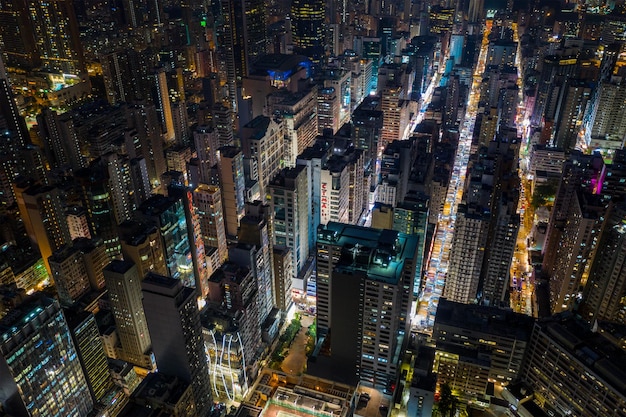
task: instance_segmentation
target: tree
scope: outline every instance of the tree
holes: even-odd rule
[[[438,403],[438,408],[442,417],[451,417],[455,415],[458,405],[458,399],[452,393],[452,389],[448,383],[444,383],[441,387],[440,394],[440,399]]]
[[[553,201],[558,187],[558,182],[552,180],[545,183],[539,184],[535,186],[530,205],[535,209],[539,207],[547,204],[548,202]]]

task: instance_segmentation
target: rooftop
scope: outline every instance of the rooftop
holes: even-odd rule
[[[116,260],[112,260],[105,268],[104,270],[114,272],[119,274],[123,274],[130,270],[131,268],[136,267],[134,263],[130,261]]]
[[[329,156],[329,151],[331,147],[329,143],[322,141],[316,141],[313,145],[303,150],[301,154],[296,158],[299,160],[305,160],[320,159],[325,160]]]
[[[626,396],[626,352],[601,333],[593,331],[588,324],[581,319],[570,314],[562,313],[537,322],[537,326],[564,350],[602,378],[615,389]]]
[[[307,375],[296,377],[289,376],[281,373],[265,369],[255,385],[250,391],[249,400],[258,407],[263,407],[263,417],[344,417],[351,414],[351,404],[355,395],[355,387],[330,380]]]
[[[435,326],[439,325],[452,326],[477,332],[492,334],[504,337],[514,338],[520,340],[529,340],[534,320],[532,317],[497,308],[470,304],[464,304],[458,303],[442,298],[439,302],[435,322]]]
[[[32,319],[40,314],[47,308],[56,303],[56,301],[46,296],[42,293],[36,293],[27,299],[19,305],[11,310],[9,313],[0,320],[0,343],[4,342],[15,334],[20,332],[23,328],[29,324]]]
[[[253,73],[256,75],[263,75],[267,73],[277,71],[284,72],[297,70],[305,64],[310,65],[310,60],[306,56],[286,54],[268,54],[259,58],[253,65]]]
[[[241,149],[237,147],[228,145],[227,146],[223,146],[218,149],[219,152],[223,157],[228,158],[233,158],[240,154],[241,154]]]
[[[289,167],[283,169],[270,181],[270,185],[274,187],[279,187],[288,188],[291,190],[295,190],[295,185],[294,181],[302,171],[306,169],[306,166],[302,165],[297,165],[293,168]]]
[[[228,278],[236,282],[241,283],[243,280],[250,272],[249,268],[242,266],[232,262],[227,261],[218,269],[212,274],[209,280],[211,282],[221,282],[223,279]]]
[[[174,205],[176,201],[172,198],[159,194],[155,194],[143,202],[140,206],[138,210],[142,213],[147,216],[159,216],[165,212],[169,209]]]
[[[271,118],[261,115],[256,117],[245,125],[243,127],[242,134],[245,134],[247,137],[258,140],[264,137],[270,124]]]
[[[159,402],[165,404],[177,404],[185,392],[189,387],[189,385],[175,377],[159,372],[149,373],[132,395],[132,398],[139,398],[147,400]]]
[[[376,229],[333,222],[329,222],[326,226],[322,225],[318,228],[317,238],[319,244],[327,244],[342,247],[342,252],[340,260],[336,268],[341,271],[346,272],[357,270],[366,271],[369,279],[393,284],[398,283],[406,261],[415,257],[418,240],[417,236],[411,236],[392,230]]]
[[[178,294],[187,286],[183,288],[182,281],[173,278],[152,273],[148,273],[141,283],[142,291],[149,293],[159,294],[168,297],[174,298]],[[190,292],[194,290],[189,287]]]
[[[156,233],[157,229],[155,225],[150,225],[132,220],[126,220],[118,226],[121,240],[127,244],[133,246],[137,246],[143,244],[150,235]]]

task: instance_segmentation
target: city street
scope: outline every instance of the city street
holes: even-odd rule
[[[412,326],[413,330],[427,333],[431,333],[439,299],[443,293],[448,266],[456,217],[457,208],[462,199],[466,173],[471,149],[471,145],[478,106],[482,76],[487,53],[489,31],[487,28],[484,33],[477,66],[475,70],[464,119],[461,128],[458,146],[443,212],[440,216],[434,238],[433,249],[427,264],[427,279],[421,299],[414,310],[415,314],[412,318]]]

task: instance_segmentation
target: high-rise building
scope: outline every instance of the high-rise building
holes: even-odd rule
[[[626,375],[626,356],[622,348],[614,342],[615,338],[608,329],[600,328],[595,332],[583,321],[571,315],[557,315],[535,323],[527,349],[522,375],[522,379],[533,389],[535,400],[548,415],[564,416],[573,415],[587,416],[602,415],[624,415],[626,407],[626,389],[623,376]]]
[[[507,304],[508,299],[507,295],[510,282],[510,268],[515,249],[520,222],[520,218],[516,211],[516,204],[512,201],[499,201],[497,205],[494,218],[491,222],[490,236],[488,240],[482,271],[481,302],[485,305],[498,306]]]
[[[586,121],[585,131],[587,144],[597,140],[613,140],[618,141],[626,136],[626,114],[624,108],[617,103],[623,103],[626,99],[626,84],[615,82],[603,82],[598,86],[595,98],[589,104],[589,116]]]
[[[355,38],[355,46],[356,52],[364,58],[372,61],[372,73],[371,82],[366,90],[366,94],[370,94],[377,91],[378,85],[378,70],[382,61],[382,51],[381,38],[377,37],[359,37],[361,36]]]
[[[408,106],[403,97],[404,91],[402,86],[394,83],[389,83],[379,87],[381,94],[381,110],[383,113],[383,125],[380,137],[379,146],[379,151],[385,148],[387,144],[395,140],[403,140],[404,130],[408,122]]]
[[[207,301],[221,305],[230,313],[234,314],[242,347],[245,364],[242,364],[242,370],[249,372],[258,356],[258,352],[261,342],[261,322],[259,318],[257,298],[257,286],[253,272],[247,267],[227,260],[219,269],[214,272],[209,281],[211,288]]]
[[[430,8],[429,13],[429,29],[431,34],[439,35],[447,32],[451,33],[454,22],[455,11],[455,7],[443,7],[439,5],[434,5],[436,6]]]
[[[372,75],[372,60],[362,58],[353,53],[349,53],[346,51],[342,56],[343,65],[351,71],[350,80],[350,91],[351,111],[357,108],[369,94]]]
[[[313,87],[302,92],[294,93],[287,91],[279,91],[271,94],[267,99],[269,108],[268,114],[282,116],[286,142],[287,140],[284,158],[286,166],[294,166],[298,155],[305,149],[313,144],[317,135],[318,130],[317,105],[317,87]]]
[[[245,214],[244,198],[245,184],[243,160],[243,154],[240,149],[232,146],[226,146],[218,149],[218,167],[224,214],[224,219],[226,230],[226,235],[230,238],[236,238],[240,220]]]
[[[188,221],[186,214],[185,202],[181,196],[175,197],[167,197],[157,194],[145,201],[137,210],[136,217],[148,224],[154,225],[160,230],[161,244],[164,254],[169,276],[181,280],[185,286],[196,288],[200,291],[201,278],[197,266],[198,258],[195,252],[196,247],[194,237],[190,233]]]
[[[106,167],[111,198],[112,209],[115,220],[115,224],[119,224],[129,219],[136,206],[133,196],[134,192],[130,169],[130,162],[128,157],[111,152],[102,156],[102,163]]]
[[[543,256],[542,271],[551,271],[556,261],[556,255],[560,240],[569,221],[572,208],[579,205],[574,201],[579,197],[577,191],[580,187],[587,193],[599,193],[603,191],[603,186],[606,182],[606,168],[602,156],[598,154],[585,155],[577,151],[572,151],[562,165],[562,173],[555,197],[546,234],[546,240],[542,249]]]
[[[242,98],[242,79],[247,76],[253,63],[261,56],[267,53],[268,43],[268,16],[266,3],[259,0],[224,0],[220,1],[221,15],[220,25],[221,47],[218,51],[226,77],[221,81],[226,84],[230,107],[236,114],[240,110],[239,105]],[[234,120],[230,119],[231,127]]]
[[[506,39],[498,39],[489,43],[487,50],[487,59],[484,65],[493,65],[501,68],[509,66],[515,66],[515,59],[517,51],[517,43],[512,40],[504,38]],[[457,34],[452,36],[458,36]]]
[[[387,390],[396,381],[401,353],[409,340],[405,336],[408,332],[409,318],[416,264],[417,238],[394,231],[374,229],[331,222],[318,228],[317,255],[317,313],[318,333],[319,337],[330,337],[331,357],[334,369],[352,379],[356,377]]]
[[[148,99],[150,95],[149,80],[148,74],[150,66],[151,58],[149,54],[144,52],[137,52],[132,48],[127,49],[118,49],[111,51],[105,49],[104,54],[99,54],[99,61],[102,66],[102,73],[107,99],[110,104],[123,103],[129,103]]]
[[[421,195],[415,198],[407,199],[397,204],[393,211],[393,218],[392,229],[408,235],[412,235],[417,236],[418,240],[417,245],[416,270],[413,291],[415,297],[422,291],[424,283],[422,280],[424,264],[425,252],[427,245],[428,213],[428,197]]]
[[[478,207],[471,207],[461,203],[458,208],[448,270],[444,292],[444,297],[454,302],[473,303],[477,298],[480,277],[488,234],[490,215]]]
[[[135,221],[130,220],[122,223],[118,226],[121,244],[121,249],[124,259],[132,262],[137,266],[140,277],[145,277],[146,274],[150,272],[161,275],[166,275],[168,271],[165,259],[165,254],[162,247],[163,241],[159,230],[156,225],[151,225],[145,224]]]
[[[106,251],[106,247],[101,239],[95,239],[79,238],[73,240],[73,246],[81,252],[83,260],[86,266],[87,275],[92,289],[97,291],[102,290],[105,286],[105,282],[103,272],[104,268],[109,264],[110,260],[109,254]]]
[[[27,5],[25,1],[5,1],[2,5],[0,13],[0,43],[2,46],[2,58],[8,66],[26,69],[35,69],[39,64],[39,56],[36,49],[34,36],[29,18],[29,14]]]
[[[614,322],[626,324],[626,230],[624,221],[626,220],[626,209],[623,204],[616,204],[610,206],[606,214],[606,222],[600,233],[597,253],[594,259],[585,285],[582,304],[579,310],[583,318],[592,323],[596,320]]]
[[[319,63],[324,54],[325,35],[324,31],[325,13],[325,9],[326,3],[321,0],[310,1],[304,0],[293,0],[291,4],[291,15],[292,39],[294,47],[294,52],[307,56],[315,63]]]
[[[10,284],[14,283],[17,287],[28,292],[36,291],[46,285],[50,278],[50,276],[46,268],[44,261],[36,250],[31,249],[28,245],[24,247],[9,245],[5,245],[2,252],[3,260],[2,274],[0,279],[3,284]]]
[[[551,311],[555,313],[573,309],[579,301],[582,295],[582,288],[587,280],[591,263],[596,252],[598,242],[597,237],[605,220],[606,207],[600,196],[576,190],[571,202],[566,224],[558,241],[558,246],[550,256],[555,261],[544,268],[550,279],[550,299]]]
[[[267,29],[268,23],[267,6],[263,1],[255,0],[223,0],[221,3],[224,35],[227,46],[226,55],[232,55],[225,58],[234,68],[228,69],[228,73],[232,73],[236,76],[232,81],[240,85],[241,79],[249,74],[251,65],[261,56],[267,53],[268,41]]]
[[[151,83],[151,98],[156,108],[161,129],[161,133],[163,138],[166,143],[172,143],[175,139],[174,123],[172,113],[171,103],[167,81],[167,74],[163,68],[155,69],[153,73],[149,78]]]
[[[72,246],[66,246],[54,252],[48,259],[48,262],[61,305],[70,306],[81,296],[90,290],[89,282],[85,263],[83,261],[81,252],[76,248]]]
[[[189,417],[198,415],[192,388],[191,384],[185,382],[175,376],[166,374],[162,372],[150,372],[139,384],[130,399],[130,403],[123,409],[119,415],[121,417],[130,417],[144,415],[150,416],[151,415],[168,414],[174,417]]]
[[[452,302],[440,298],[433,330],[433,339],[436,344],[435,361],[433,367],[436,373],[439,384],[448,383],[453,390],[459,392],[464,399],[471,400],[482,397],[488,392],[490,382],[495,381],[501,384],[507,384],[520,378],[525,351],[529,345],[533,324],[533,318],[498,308]]]
[[[207,283],[209,277],[212,272],[210,269],[212,265],[206,263],[206,256],[200,221],[200,214],[194,205],[192,188],[184,187],[180,184],[172,184],[168,189],[168,194],[173,197],[179,199],[183,204],[188,237],[190,244],[191,257],[193,268],[193,274],[195,278],[195,287],[202,298],[206,295],[208,290]]]
[[[309,225],[310,205],[308,170],[306,165],[299,165],[294,168],[285,168],[271,181],[269,187],[270,203],[272,208],[273,230],[272,237],[274,245],[287,246],[291,252],[293,272],[291,276],[298,276],[304,265],[309,254],[308,229]]]
[[[297,165],[304,165],[308,168],[310,204],[311,209],[310,211],[308,233],[309,231],[309,248],[313,248],[316,240],[316,232],[321,220],[321,214],[320,210],[321,204],[321,178],[322,166],[326,163],[328,156],[327,148],[316,142],[314,145],[306,149],[298,157],[296,161]],[[328,199],[328,189],[326,189],[326,199]]]
[[[319,225],[317,233],[317,244],[316,248],[317,266],[317,312],[318,334],[324,335],[331,327],[331,298],[330,289],[332,276],[332,272],[340,258],[344,247],[350,248],[350,245],[358,243],[357,248],[363,245],[367,250],[366,239],[371,240],[370,245],[378,244],[378,239],[383,239],[386,235],[387,231],[343,224],[334,222],[331,222],[326,225]],[[386,247],[387,243],[383,240],[384,245],[381,247]]]
[[[284,312],[288,311],[293,304],[292,290],[293,272],[291,249],[285,246],[273,245],[273,258],[274,294],[274,302],[277,308]]]
[[[340,115],[341,105],[339,92],[333,87],[326,87],[318,90],[317,105],[318,133],[323,134],[325,130],[329,130],[331,134],[335,134],[341,126],[340,121]]]
[[[220,262],[220,264],[227,260],[228,252],[224,220],[224,209],[222,203],[222,199],[221,190],[217,187],[212,185],[200,184],[195,189],[193,193],[194,205],[198,211],[201,233],[204,240],[205,247],[212,247],[217,249]]]
[[[329,159],[326,164],[322,167],[319,186],[320,206],[320,224],[325,224],[330,221],[344,223],[349,223],[349,205],[350,189],[351,185],[350,180],[350,170],[346,161],[340,158]]]
[[[247,369],[250,364],[250,358],[255,357],[254,353],[244,350],[250,346],[243,341],[249,342],[250,337],[244,330],[255,328],[247,326],[247,315],[239,313],[231,313],[219,308],[212,308],[209,304],[202,312],[202,323],[210,372],[211,388],[215,400],[242,398],[248,391],[248,380]],[[231,360],[228,361],[221,360],[225,355]],[[256,327],[256,336],[261,337]]]
[[[68,416],[87,417],[92,410],[93,402],[83,370],[65,318],[57,302],[42,294],[38,293],[26,300],[0,321],[0,387],[0,402],[4,412],[14,415],[63,417]]]
[[[350,121],[351,105],[351,71],[343,69],[332,68],[327,68],[317,78],[318,82],[325,88],[333,88],[336,93],[336,98],[338,102],[339,109],[337,121],[339,127]]]
[[[392,229],[393,224],[393,220],[394,208],[390,205],[379,202],[375,202],[372,208],[371,213],[371,227],[379,229]]]
[[[89,222],[87,210],[81,206],[75,205],[67,208],[66,213],[66,219],[68,226],[71,240],[78,238],[91,238],[91,232],[89,226]]]
[[[14,153],[26,146],[30,141],[26,124],[24,119],[20,115],[15,101],[13,92],[7,76],[2,58],[0,56],[0,124],[4,127],[5,131],[4,136],[8,133],[9,139],[5,138],[6,142],[2,144],[2,150]],[[6,13],[3,9],[1,13]],[[18,4],[21,2],[15,2]],[[5,46],[4,42],[2,45]]]
[[[185,146],[189,145],[190,139],[189,128],[189,124],[187,112],[187,107],[184,101],[180,97],[171,102],[172,118],[174,131],[175,143],[179,145]]]
[[[61,192],[58,188],[50,186],[33,185],[17,193],[17,200],[21,215],[24,220],[24,224],[32,243],[38,247],[49,272],[48,259],[52,253],[66,244],[70,244],[70,235],[69,230],[62,207]]]
[[[119,238],[116,228],[117,222],[115,216],[113,205],[113,197],[108,175],[108,167],[104,160],[100,159],[95,161],[87,168],[83,168],[75,171],[74,176],[80,188],[83,205],[87,209],[90,216],[90,228],[92,236],[97,236],[104,240],[107,251],[111,257],[117,257],[120,253],[120,247]],[[127,190],[117,190],[117,192],[122,193],[129,191]]]
[[[499,118],[498,115],[498,111],[497,107],[490,107],[485,113],[481,115],[480,127],[479,136],[479,141],[482,146],[486,146],[495,138],[497,131]]]
[[[166,162],[168,171],[172,172],[172,171],[180,173],[186,183],[188,182],[187,167],[192,157],[192,152],[190,147],[178,144],[176,144],[166,149]],[[169,184],[163,182],[162,186],[166,188]]]
[[[563,93],[560,99],[558,110],[555,115],[555,119],[554,146],[566,150],[568,150],[576,148],[584,116],[587,111],[587,105],[591,97],[592,89],[592,85],[588,82],[584,80],[572,79],[568,79],[563,88]]]
[[[142,156],[133,158],[129,160],[129,172],[132,185],[131,199],[130,204],[136,207],[138,206],[150,196],[152,188],[150,182],[147,159]]]
[[[369,173],[365,172],[363,155],[365,154],[362,150],[349,147],[344,150],[341,157],[346,164],[348,169],[350,186],[348,192],[348,223],[353,224],[359,224],[363,218],[364,213],[368,211]]]
[[[82,367],[85,375],[90,392],[95,404],[103,399],[113,385],[108,365],[107,360],[98,329],[95,317],[92,313],[84,311],[78,312],[65,310],[65,314],[70,332]]]
[[[150,184],[154,187],[159,184],[159,179],[162,173],[166,171],[166,165],[163,148],[163,141],[161,135],[156,108],[153,104],[147,104],[143,102],[126,105],[126,112],[127,122],[130,129],[134,129],[139,140],[127,149],[130,158],[135,158],[141,156],[146,159],[146,165]]]
[[[447,277],[443,295],[451,301],[463,303],[481,302],[490,305],[499,305],[506,300],[506,292],[509,287],[509,272],[519,225],[519,217],[516,213],[518,178],[510,173],[516,171],[517,150],[509,141],[498,139],[491,142],[488,148],[483,147],[472,155],[463,196],[463,201],[458,208]]]
[[[195,148],[199,164],[200,175],[198,183],[192,184],[197,187],[200,183],[205,184],[210,184],[210,169],[217,164],[218,135],[216,130],[209,126],[201,125],[196,128],[193,134]]]
[[[405,196],[408,191],[409,179],[411,172],[412,166],[417,154],[417,140],[413,138],[407,140],[395,140],[387,144],[380,159],[380,179],[378,185],[378,190],[377,201],[394,206],[400,201],[404,200]]]
[[[269,206],[257,202],[246,205],[246,215],[241,220],[238,238],[239,244],[229,248],[229,259],[243,266],[250,268],[257,281],[257,288],[258,310],[261,323],[269,316],[273,306],[273,272],[271,230],[271,216]]]
[[[270,115],[267,111],[267,107],[266,97],[271,94],[276,92],[277,89],[285,89],[292,93],[303,92],[311,88],[311,83],[305,80],[309,79],[312,75],[311,71],[312,63],[306,56],[300,55],[274,54],[269,54],[260,58],[254,65],[254,69],[243,81],[243,88],[252,101],[249,109],[242,109],[238,117],[245,123],[249,122],[253,117],[257,117],[261,115]],[[251,109],[252,115],[241,114]]]
[[[285,153],[283,123],[282,120],[275,120],[271,118],[263,116],[258,116],[247,124],[241,129],[241,139],[244,157],[256,160],[259,186],[262,200],[266,199],[268,183],[279,171],[283,166]]]
[[[211,110],[213,125],[217,132],[218,148],[224,146],[230,146],[234,145],[234,138],[233,119],[234,117],[233,110],[229,107],[219,104],[215,104]]]
[[[460,91],[460,80],[457,74],[452,73],[448,78],[445,88],[445,100],[443,110],[442,119],[443,129],[452,129],[456,127],[458,123],[458,110],[461,98]]]
[[[42,69],[49,71],[60,73],[78,75],[86,72],[85,62],[78,25],[72,1],[64,0],[49,2],[43,2],[24,0],[27,4],[30,17],[31,30],[33,31],[36,47]]]
[[[485,12],[484,9],[485,5],[484,4],[484,0],[469,0],[468,22],[473,23],[479,23],[483,18]]]
[[[576,52],[571,50],[557,50],[557,54],[545,56],[542,64],[542,68],[537,87],[537,95],[535,101],[531,118],[531,125],[540,126],[549,101],[549,97],[553,91],[555,79],[559,77],[570,77],[574,75],[578,58]]]
[[[127,25],[133,28],[137,28],[145,26],[161,26],[163,22],[163,1],[157,1],[151,2],[136,0],[123,0],[120,7],[123,9],[124,15],[124,20]]]
[[[120,345],[120,355],[123,360],[146,369],[155,369],[154,356],[151,350],[151,340],[142,303],[141,282],[142,277],[139,276],[138,269],[132,262],[114,260],[104,270],[105,279]]]
[[[191,385],[196,405],[195,415],[203,417],[209,414],[212,403],[209,378],[209,372],[196,297],[196,291],[190,288],[184,287],[179,280],[154,274],[148,274],[141,283],[144,309],[147,322],[154,348],[154,353],[159,371],[174,376]]]
[[[383,125],[383,113],[380,108],[380,98],[369,96],[356,108],[352,115],[352,140],[356,148],[364,150],[364,161],[365,167],[371,170],[378,155],[378,146]]]

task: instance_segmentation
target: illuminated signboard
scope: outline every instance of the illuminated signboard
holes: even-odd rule
[[[321,174],[320,211],[320,224],[327,224],[330,220],[330,198],[331,178],[330,174],[326,171],[322,171]]]

